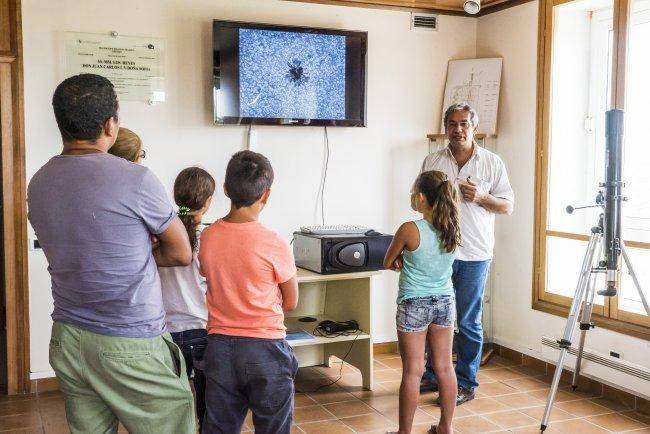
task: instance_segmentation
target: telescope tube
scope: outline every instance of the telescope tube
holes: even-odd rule
[[[606,271],[606,290],[599,291],[599,295],[612,296],[617,294],[619,261],[621,253],[621,214],[622,188],[623,184],[622,179],[623,149],[624,112],[618,108],[606,111],[606,136],[605,183],[602,185],[605,189],[604,236]]]

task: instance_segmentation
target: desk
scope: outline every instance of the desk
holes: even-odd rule
[[[285,324],[288,329],[301,329],[311,333],[320,321],[327,320],[339,321],[356,320],[361,331],[358,335],[343,336],[331,338],[321,337],[310,339],[289,341],[295,352],[300,367],[323,365],[330,366],[330,356],[336,356],[359,369],[363,378],[363,387],[368,390],[373,389],[373,361],[371,309],[372,303],[372,276],[379,272],[364,272],[323,275],[299,268],[297,278],[299,286],[299,299],[297,307],[294,311],[286,313]],[[299,322],[298,318],[308,316],[317,318],[317,322]]]

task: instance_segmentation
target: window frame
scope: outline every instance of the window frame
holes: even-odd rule
[[[589,235],[548,230],[548,205],[551,104],[551,83],[554,12],[554,7],[577,0],[539,0],[538,33],[537,101],[536,138],[535,202],[532,305],[533,309],[561,316],[567,317],[572,298],[546,291],[546,272],[547,238],[552,237],[588,241]],[[631,19],[632,0],[613,0],[613,30],[612,75],[610,107],[625,109],[625,82],[627,62],[628,29]],[[644,315],[618,309],[619,302],[618,296],[606,298],[604,306],[594,306],[593,322],[598,326],[650,341],[650,319]],[[625,241],[626,245],[630,248],[650,249],[650,243]],[[576,269],[576,279],[580,271]]]

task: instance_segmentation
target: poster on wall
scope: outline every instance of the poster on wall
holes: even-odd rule
[[[457,103],[467,103],[476,110],[479,120],[478,132],[493,135],[497,133],[497,119],[502,63],[502,58],[482,58],[480,59],[450,60],[448,66],[447,78],[444,96],[442,114],[451,105]],[[445,133],[444,119],[441,119],[441,133]]]
[[[165,101],[164,62],[164,40],[155,38],[101,34],[70,32],[65,32],[65,73],[67,77],[83,73],[94,73],[108,78],[113,84],[119,99],[123,101],[141,101],[151,103]]]

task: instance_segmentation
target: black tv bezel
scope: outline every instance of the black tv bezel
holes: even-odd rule
[[[266,23],[257,23],[214,19],[212,29],[213,77],[213,120],[215,125],[273,125],[296,126],[322,126],[345,127],[366,127],[367,109],[367,39],[368,33],[364,31],[356,31],[324,28],[282,25]],[[361,114],[359,119],[311,119],[289,118],[269,118],[226,116],[219,118],[217,111],[217,103],[216,90],[220,89],[220,70],[221,62],[219,52],[217,48],[216,32],[217,26],[225,26],[240,28],[246,28],[326,34],[361,37],[361,82],[360,86],[362,103],[360,108]]]

